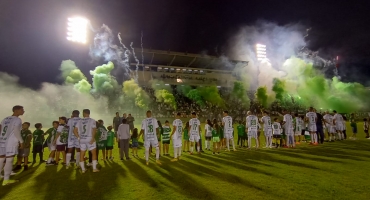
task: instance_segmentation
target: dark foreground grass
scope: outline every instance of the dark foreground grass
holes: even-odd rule
[[[140,158],[127,161],[119,161],[117,146],[114,150],[115,161],[99,162],[101,166],[101,173],[88,172],[83,174],[73,168],[66,170],[64,166],[48,166],[35,164],[27,171],[21,171],[11,178],[19,179],[20,183],[10,186],[0,187],[0,199],[124,199],[261,199],[350,199],[355,200],[370,199],[370,180],[369,176],[370,162],[370,140],[361,139],[355,141],[351,140],[329,143],[318,146],[310,146],[302,143],[297,149],[268,149],[252,150],[240,149],[236,152],[223,152],[219,155],[213,155],[209,152],[199,155],[191,155],[185,154],[179,162],[174,163],[170,162],[171,157],[161,157],[162,166],[158,166],[153,155],[149,166],[145,165],[143,147],[139,151]],[[363,133],[358,136],[364,138]]]

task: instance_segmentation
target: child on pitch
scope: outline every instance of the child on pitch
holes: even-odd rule
[[[181,114],[182,113],[178,113],[176,114],[176,118],[173,122],[173,129],[171,134],[169,138],[173,140],[174,156],[174,157],[175,158],[170,161],[175,162],[179,160],[181,156],[182,137],[183,122],[180,120]]]
[[[354,113],[351,113],[350,116],[350,125],[352,129],[353,135],[352,133],[352,137],[349,138],[355,140],[358,138],[356,138],[357,134],[357,125]]]
[[[219,137],[221,132],[220,127],[216,122],[213,126],[212,134],[213,148],[213,154],[214,156],[217,151],[217,154],[220,154],[220,137]]]
[[[343,116],[342,127],[343,125],[343,130],[341,136],[341,140],[343,140],[347,139],[346,128],[347,120],[348,120],[346,116]]]
[[[40,163],[44,162],[43,157],[43,148],[44,136],[44,132],[42,129],[42,124],[40,123],[36,123],[35,126],[36,130],[33,133],[33,163],[37,162],[36,161],[36,157],[37,153],[39,153]]]
[[[190,152],[189,149],[189,122],[186,122],[185,129],[184,127],[183,135],[184,145],[183,152]]]
[[[206,138],[205,146],[206,151],[207,149],[210,150],[210,146],[211,142],[210,144],[212,137],[212,124],[210,120],[208,119],[206,120],[205,131],[204,129],[205,135],[205,140]]]
[[[170,136],[171,132],[171,128],[168,120],[165,121],[165,126],[163,126],[162,138],[163,150],[163,154],[164,156],[168,155],[168,156],[170,155],[169,152]]]
[[[218,123],[220,127],[220,149],[223,150],[226,146],[226,140],[224,136],[224,129],[221,122],[218,122]]]
[[[23,167],[21,165],[22,163],[23,158],[24,160],[24,170],[28,170],[28,157],[30,153],[31,142],[32,138],[32,134],[30,130],[29,129],[30,123],[28,122],[24,122],[22,125],[21,136],[24,142],[24,148],[18,150],[17,162],[17,166],[12,170],[15,171],[19,170]]]
[[[112,126],[108,126],[107,128],[108,130],[107,134],[106,147],[106,155],[107,159],[112,160],[113,160],[112,152],[114,144],[115,133],[111,130],[113,130],[113,127]]]
[[[365,119],[364,117],[363,122],[364,120],[363,128],[366,135],[365,138],[369,139],[369,123],[366,117]]]
[[[131,136],[132,144],[132,154],[133,156],[138,158],[137,150],[138,146],[138,129],[136,128],[134,128]]]
[[[298,116],[298,113],[295,113],[294,122],[294,130],[295,142],[296,144],[300,144],[301,140],[302,126],[301,126],[302,124],[300,120],[302,119]]]
[[[276,149],[277,148],[279,148],[281,139],[281,131],[282,129],[280,124],[278,120],[278,118],[274,118],[274,123],[272,125],[273,137]]]
[[[66,124],[67,122],[67,118],[63,116],[64,117],[59,117],[59,125],[57,130],[57,134],[53,142],[53,145],[56,145],[56,155],[55,164],[58,165],[60,156],[60,153],[62,153],[64,164],[66,161],[66,146],[68,139],[69,132],[69,128]]]
[[[106,151],[107,135],[107,130],[104,125],[104,121],[100,119],[97,124],[98,124],[97,133],[97,139],[98,137],[97,143],[98,147],[97,156],[97,158],[100,150],[101,150],[103,155],[102,160],[105,161],[107,156],[106,155]]]
[[[240,119],[238,126],[237,127],[238,137],[237,146],[238,144],[241,149],[245,143],[245,127]]]
[[[55,159],[54,161],[55,155],[56,146],[53,143],[53,142],[55,138],[57,133],[57,129],[59,125],[59,122],[57,121],[53,121],[52,126],[54,127],[49,129],[45,132],[45,135],[49,135],[48,136],[46,140],[50,154],[46,164],[47,166],[50,165],[54,165],[55,163]]]

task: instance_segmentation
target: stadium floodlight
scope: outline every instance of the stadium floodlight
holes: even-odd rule
[[[267,58],[266,49],[266,45],[260,44],[256,44],[256,48],[257,58],[260,62],[261,61]]]
[[[67,40],[80,43],[86,43],[87,37],[87,30],[88,20],[84,18],[80,17],[74,17],[72,18],[68,18],[67,35]]]

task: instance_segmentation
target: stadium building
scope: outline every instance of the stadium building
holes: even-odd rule
[[[206,55],[157,50],[143,49],[142,53],[139,49],[135,52],[140,64],[134,62],[130,62],[131,74],[133,76],[137,76],[139,85],[150,87],[150,80],[157,80],[162,81],[166,84],[171,85],[181,85],[202,86],[215,85],[221,88],[232,88],[234,83],[238,79],[238,75],[233,73],[233,69],[237,66],[244,67],[248,65],[248,61],[229,60],[225,58]],[[130,61],[135,61],[135,59],[131,59]]]

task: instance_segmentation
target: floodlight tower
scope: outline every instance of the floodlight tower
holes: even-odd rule
[[[261,61],[267,58],[266,49],[266,45],[260,44],[256,44],[256,49],[257,57],[258,61]]]
[[[87,30],[88,20],[84,18],[80,17],[71,17],[73,18],[68,18],[67,35],[67,40],[80,43],[86,43],[87,39]]]

